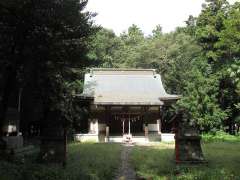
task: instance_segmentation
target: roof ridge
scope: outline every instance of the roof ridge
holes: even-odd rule
[[[99,71],[156,71],[156,69],[151,69],[137,68],[90,68],[90,70]]]
[[[142,69],[134,68],[136,69],[132,68],[91,68],[90,70],[90,74],[93,75],[93,74],[97,74],[102,73],[100,74],[107,73],[111,73],[109,74],[114,73],[112,74],[118,73],[122,73],[126,74],[131,73],[129,74],[134,73],[149,73],[153,75],[157,74],[155,69]]]

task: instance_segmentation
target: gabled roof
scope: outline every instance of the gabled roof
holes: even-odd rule
[[[163,86],[160,75],[156,73],[154,69],[100,69],[91,69],[89,73],[85,74],[84,87],[83,94],[82,92],[81,97],[86,98],[93,98],[93,103],[97,105],[164,105],[163,100],[175,100],[180,98],[176,95],[171,95],[167,94]]]

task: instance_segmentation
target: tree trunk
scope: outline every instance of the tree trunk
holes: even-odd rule
[[[4,135],[3,134],[3,130],[4,122],[6,117],[6,113],[8,108],[8,104],[10,96],[12,93],[15,87],[16,83],[16,71],[14,70],[10,70],[7,72],[6,79],[6,80],[3,87],[4,87],[3,90],[2,100],[0,104],[0,136]]]
[[[44,115],[44,119],[42,119],[41,124],[41,140],[39,158],[40,162],[47,163],[62,163],[64,166],[66,163],[66,143],[67,139],[66,138],[66,129],[61,122],[60,118],[60,113],[56,111],[52,111],[48,110],[50,109],[49,107],[45,107]]]
[[[6,114],[7,112],[10,95],[11,95],[15,87],[16,83],[16,70],[11,68],[9,68],[6,72],[5,76],[6,78],[3,84],[4,84],[3,87],[2,101],[0,103],[0,148],[2,145],[3,149],[5,147],[5,143],[2,139],[2,137],[4,134],[3,130],[4,124],[6,118]]]

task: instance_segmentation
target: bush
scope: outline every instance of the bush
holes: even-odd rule
[[[221,141],[236,142],[240,142],[240,136],[237,136],[231,135],[223,131],[217,131],[214,133],[206,133],[202,134],[202,138],[204,142],[216,142],[214,141],[218,142]]]

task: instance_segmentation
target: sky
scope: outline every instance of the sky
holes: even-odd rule
[[[87,7],[88,11],[97,13],[98,15],[94,18],[95,24],[101,25],[101,26],[106,28],[111,29],[118,35],[124,31],[127,31],[128,27],[134,24],[141,28],[145,35],[149,35],[152,31],[158,24],[161,25],[163,32],[167,32],[174,31],[176,27],[185,25],[184,21],[188,19],[189,15],[197,16],[201,12],[202,4],[206,1],[202,0],[89,0]],[[229,0],[230,4],[237,0]]]

